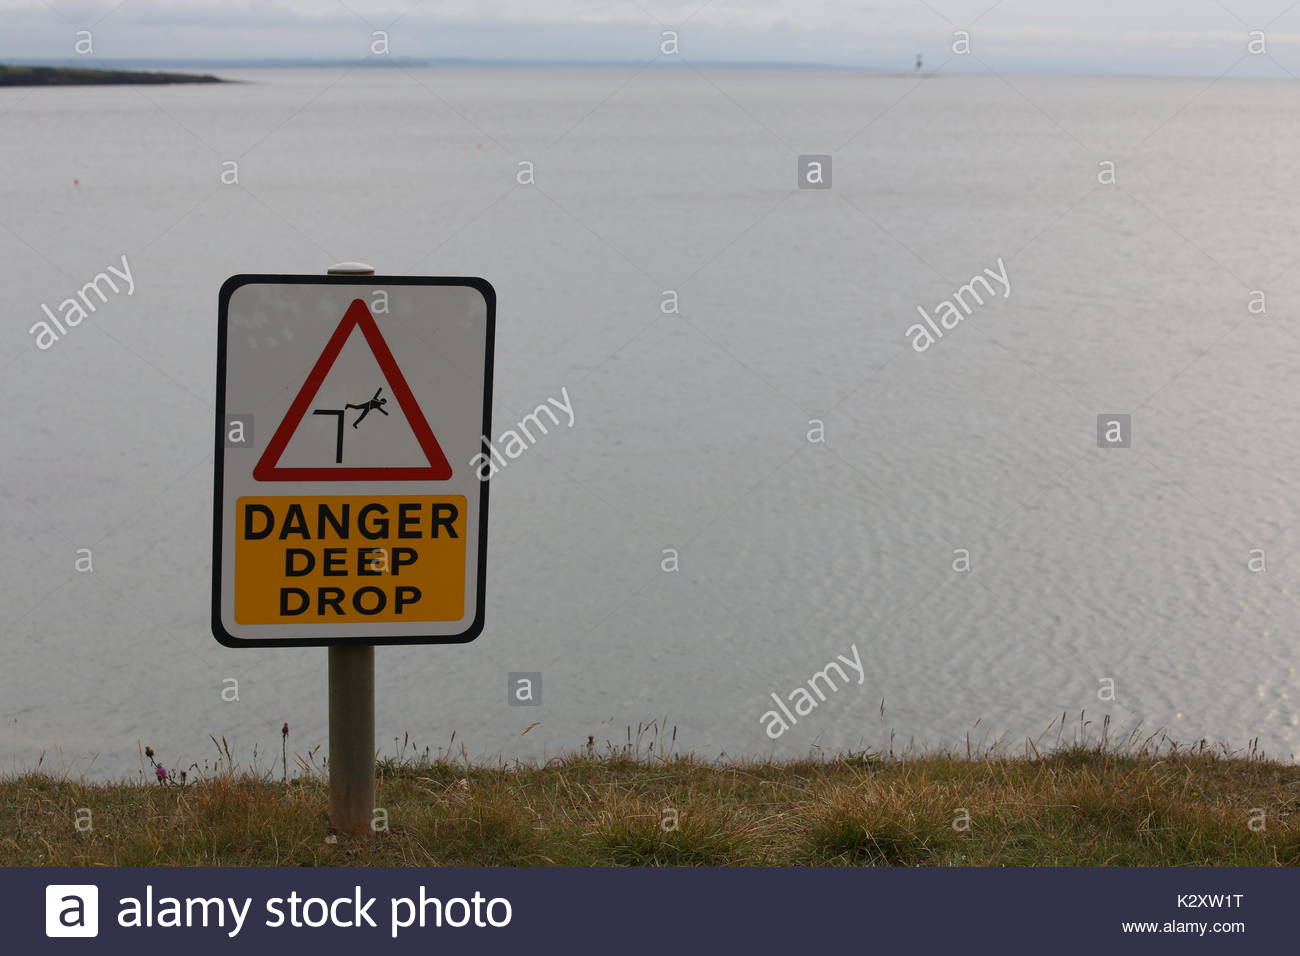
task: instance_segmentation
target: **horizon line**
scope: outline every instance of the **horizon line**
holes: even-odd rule
[[[92,69],[136,68],[149,69],[278,69],[342,67],[384,69],[446,67],[517,69],[573,68],[578,69],[618,69],[655,67],[673,69],[705,68],[742,70],[855,72],[887,77],[997,76],[1002,73],[1022,75],[1105,78],[1164,78],[1175,79],[1210,78],[1214,73],[1176,73],[1093,72],[1077,70],[1044,71],[1040,69],[976,70],[955,70],[944,73],[872,66],[811,61],[752,60],[702,60],[689,62],[626,60],[560,59],[468,57],[212,57],[10,57],[0,54],[0,65],[39,66]],[[1264,76],[1234,77],[1220,74],[1219,79],[1269,79]]]

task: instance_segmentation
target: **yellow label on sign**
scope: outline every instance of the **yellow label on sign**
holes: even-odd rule
[[[466,549],[466,497],[455,495],[435,496],[403,495],[393,496],[279,497],[240,497],[235,508],[235,622],[244,625],[260,624],[455,621],[464,617]]]

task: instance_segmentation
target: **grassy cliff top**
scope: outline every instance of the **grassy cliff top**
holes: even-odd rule
[[[327,788],[318,773],[283,781],[278,774],[197,773],[187,781],[88,783],[33,773],[0,779],[0,866],[67,865],[287,866],[298,865],[1124,865],[1259,866],[1300,865],[1300,766],[1199,752],[1135,755],[1075,746],[1034,760],[927,756],[897,759],[862,753],[818,761],[708,763],[689,757],[655,759],[586,755],[552,760],[541,766],[480,766],[457,760],[382,761],[378,768],[378,833],[359,840],[330,834]]]

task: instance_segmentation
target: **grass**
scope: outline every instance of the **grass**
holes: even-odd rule
[[[330,834],[327,783],[301,759],[302,776],[289,780],[287,756],[281,778],[236,770],[227,747],[215,766],[180,784],[170,774],[165,782],[87,783],[33,772],[0,780],[0,866],[584,865],[609,866],[979,866],[983,865],[1300,866],[1300,767],[1246,755],[1132,745],[1079,744],[1022,757],[858,754],[784,762],[706,762],[690,756],[649,756],[625,747],[555,759],[541,765],[488,766],[446,756],[386,759],[378,764],[377,803],[387,816],[378,833],[360,840]]]

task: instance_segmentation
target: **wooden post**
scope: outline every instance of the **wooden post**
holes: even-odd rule
[[[366,835],[372,832],[375,792],[374,645],[348,645],[328,647],[330,819],[335,830],[354,835]]]
[[[328,647],[329,743],[330,818],[335,830],[355,836],[372,834],[375,794],[375,768],[374,645],[342,645]],[[372,267],[359,263],[341,263],[328,269],[329,275],[373,275],[375,271]]]

